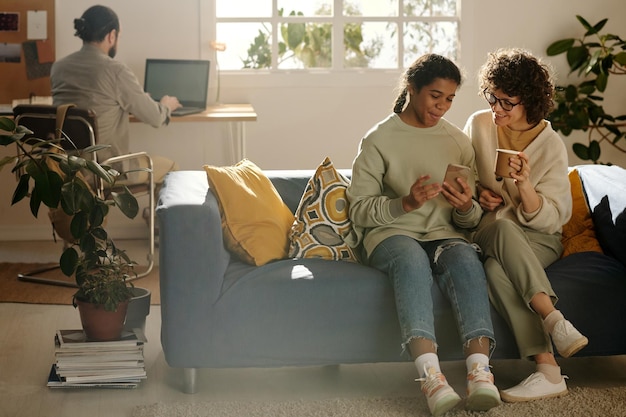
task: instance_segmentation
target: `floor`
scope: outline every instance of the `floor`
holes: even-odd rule
[[[130,416],[134,406],[159,402],[198,402],[214,400],[254,399],[265,400],[271,399],[284,400],[307,398],[407,396],[420,395],[415,381],[416,371],[411,363],[344,365],[337,367],[278,368],[270,369],[232,369],[200,370],[198,377],[198,392],[192,395],[181,393],[182,372],[167,366],[159,342],[160,322],[160,306],[152,306],[146,325],[147,344],[145,354],[148,378],[135,390],[51,390],[44,385],[53,359],[53,334],[57,328],[74,328],[81,325],[77,313],[72,306],[59,306],[0,303],[0,385],[0,417],[40,417],[54,415],[69,417],[88,415],[92,417]],[[626,355],[606,358],[573,358],[560,361],[563,372],[569,376],[568,386],[607,387],[626,386]],[[58,255],[56,246],[43,242],[0,242],[0,262],[15,261],[54,261]],[[532,372],[534,364],[521,360],[500,360],[492,363],[497,385],[502,389],[515,384]],[[464,392],[464,364],[460,362],[443,362],[442,367],[450,382],[459,393]],[[131,253],[141,253],[143,242],[125,242],[123,247]]]

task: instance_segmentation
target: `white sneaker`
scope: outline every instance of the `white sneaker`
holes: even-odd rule
[[[467,375],[467,390],[466,409],[473,411],[486,411],[501,404],[499,391],[494,384],[494,377],[490,370],[488,365],[478,363],[474,363],[473,368]]]
[[[588,339],[584,336],[566,319],[560,319],[555,325],[550,335],[555,346],[560,355],[565,358],[572,356],[588,344]]]
[[[555,384],[548,381],[543,373],[539,372],[535,372],[519,384],[511,388],[501,391],[501,399],[507,402],[522,402],[548,398],[564,396],[568,393],[567,387],[565,381],[566,376],[562,376],[561,381]]]
[[[425,377],[417,380],[422,382],[421,389],[426,397],[429,408],[433,416],[439,416],[445,413],[457,405],[461,399],[457,393],[449,385],[445,377],[441,372],[437,372],[433,367],[427,368],[428,365],[424,365]]]

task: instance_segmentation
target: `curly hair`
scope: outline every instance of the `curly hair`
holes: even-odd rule
[[[95,5],[86,10],[80,18],[74,20],[75,35],[85,42],[101,42],[105,37],[109,33],[113,30],[120,31],[120,25],[118,17],[114,11],[108,7],[99,5]]]
[[[489,53],[488,58],[479,71],[480,95],[486,89],[491,91],[500,90],[512,97],[519,97],[526,110],[526,117],[529,124],[534,125],[538,123],[549,115],[554,106],[553,98],[555,89],[551,73],[551,68],[526,50],[515,48],[508,48]]]
[[[422,87],[431,84],[435,79],[439,78],[448,79],[454,81],[457,85],[461,85],[462,79],[461,72],[457,65],[447,58],[436,54],[427,54],[420,57],[406,70],[401,79],[399,88],[401,92],[395,101],[393,109],[394,113],[401,113],[406,103],[406,99],[408,92],[408,86],[411,85],[416,91],[420,91]]]

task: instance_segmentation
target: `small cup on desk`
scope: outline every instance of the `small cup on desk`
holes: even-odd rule
[[[515,170],[509,165],[511,157],[517,157],[519,152],[517,151],[505,149],[496,149],[496,154],[494,166],[494,170],[497,180],[500,181],[504,178],[511,178],[511,173]]]

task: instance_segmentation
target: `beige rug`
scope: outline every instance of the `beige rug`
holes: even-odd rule
[[[193,394],[189,402],[161,403],[138,406],[133,409],[132,417],[311,417],[429,417],[430,413],[423,397],[408,398],[404,397],[394,398],[344,398],[321,400],[302,400],[283,402],[237,402],[233,401],[193,402]],[[523,403],[504,403],[500,406],[483,413],[464,411],[461,406],[445,414],[445,417],[618,417],[626,416],[626,388],[615,388],[597,389],[574,387],[566,397]]]
[[[51,304],[68,305],[72,303],[72,296],[76,290],[75,288],[21,281],[17,277],[19,273],[24,274],[52,264],[18,263],[0,263],[0,302],[13,302],[35,304]],[[151,304],[156,305],[160,305],[159,272],[156,266],[148,275],[132,282],[138,287],[145,288],[151,291]],[[37,275],[69,282],[73,282],[73,279],[67,277],[58,269],[57,269]]]

